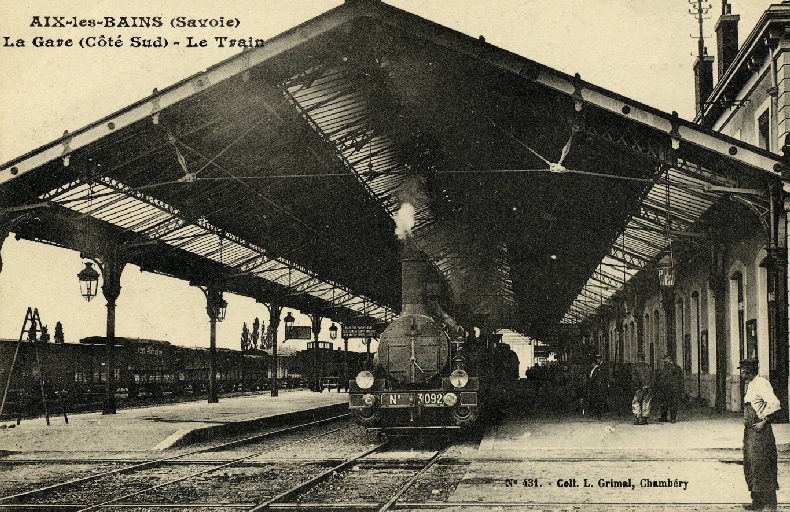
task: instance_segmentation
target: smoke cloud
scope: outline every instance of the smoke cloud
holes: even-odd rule
[[[401,240],[405,240],[410,235],[415,223],[415,208],[410,202],[403,202],[395,216],[396,229],[395,232],[396,236]]]

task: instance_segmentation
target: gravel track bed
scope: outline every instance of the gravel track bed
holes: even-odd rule
[[[349,471],[339,473],[316,485],[303,494],[297,496],[296,501],[300,503],[315,503],[376,502],[380,503],[388,501],[392,496],[415,473],[415,469],[389,468],[360,468],[356,466]]]
[[[285,446],[285,442],[267,450],[261,446],[259,451],[263,452],[259,458],[276,458],[280,459],[301,458],[319,459],[346,458],[353,456],[370,449],[373,445],[362,427],[355,425],[349,425],[348,428],[322,436],[309,439],[310,435],[300,436],[304,440],[297,443]]]
[[[169,504],[173,503],[186,504],[193,502],[202,503],[247,503],[251,505],[265,501],[290,488],[313,477],[331,467],[327,464],[305,463],[297,463],[291,464],[279,463],[266,466],[232,466],[203,474],[185,481],[177,482],[135,497],[132,501],[136,502]]]
[[[468,464],[443,464],[440,460],[420,476],[408,490],[404,494],[398,501],[419,503],[432,502],[446,502],[462,480],[467,470]]]
[[[152,468],[144,468],[136,472],[109,475],[93,481],[83,483],[78,486],[52,490],[43,495],[36,495],[29,500],[25,500],[25,503],[37,504],[44,503],[58,504],[63,503],[99,503],[178,478],[203,470],[206,466],[198,465],[189,466],[171,465]]]
[[[131,464],[117,463],[92,464],[70,463],[25,463],[23,464],[5,464],[0,467],[0,497],[29,491],[66,481],[101,473],[123,467],[127,467]]]

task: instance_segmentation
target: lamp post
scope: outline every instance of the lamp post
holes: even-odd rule
[[[277,336],[275,330],[274,342],[272,344],[272,355],[274,358],[274,370],[272,374],[272,396],[277,396],[277,371],[279,368],[279,364],[277,360]],[[283,344],[288,338],[288,336],[293,328],[295,319],[290,311],[285,314],[285,318],[283,318],[283,322],[285,322],[285,336],[283,336]]]
[[[208,403],[218,403],[218,392],[216,384],[216,323],[224,320],[226,315],[227,303],[224,299],[222,292],[216,284],[210,284],[204,291],[207,301],[207,313],[210,319],[210,340],[209,363],[209,392]]]
[[[103,283],[101,288],[104,296],[107,301],[107,317],[105,342],[106,352],[106,375],[105,396],[102,408],[102,414],[116,414],[115,393],[116,389],[115,372],[115,316],[116,302],[121,290],[120,278],[125,265],[125,258],[115,247],[105,253],[100,260],[95,260],[103,275]],[[99,272],[93,268],[92,263],[85,262],[85,268],[78,275],[82,295],[88,302],[97,296],[98,288]]]
[[[281,319],[282,307],[275,299],[266,305],[269,311],[271,339],[272,359],[272,363],[270,368],[271,374],[271,384],[270,397],[277,397],[279,393],[278,374],[279,365],[278,352],[278,337],[277,335]],[[287,335],[283,340],[287,339]]]
[[[674,288],[676,280],[676,267],[673,259],[671,253],[667,253],[661,258],[657,264],[658,276],[662,294],[662,302],[666,317],[666,328],[667,354],[670,354],[674,360],[677,355],[675,335],[675,317]]]
[[[309,315],[311,319],[313,335],[313,342],[314,346],[312,362],[313,368],[313,377],[311,380],[311,390],[321,392],[321,378],[319,364],[319,335],[321,327],[321,320],[322,318],[318,312]]]

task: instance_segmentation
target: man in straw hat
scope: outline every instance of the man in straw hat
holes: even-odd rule
[[[776,490],[778,489],[777,472],[777,448],[769,416],[780,409],[780,403],[767,379],[758,375],[758,359],[750,358],[740,362],[741,377],[746,386],[743,409],[744,413],[744,428],[743,451],[744,474],[752,499],[752,503],[743,507],[749,510],[775,509],[777,504]]]

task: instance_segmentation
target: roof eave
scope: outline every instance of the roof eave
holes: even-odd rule
[[[765,37],[772,25],[780,23],[785,24],[790,22],[790,5],[782,5],[772,5],[765,11],[741,46],[737,55],[724,74],[718,81],[711,94],[708,98],[709,102],[704,111],[698,112],[694,119],[695,123],[705,124],[712,116],[715,101],[721,98],[724,93],[733,92],[733,89],[739,89],[744,85],[736,80],[743,74],[743,70],[748,67],[749,57],[758,46],[763,44]]]

